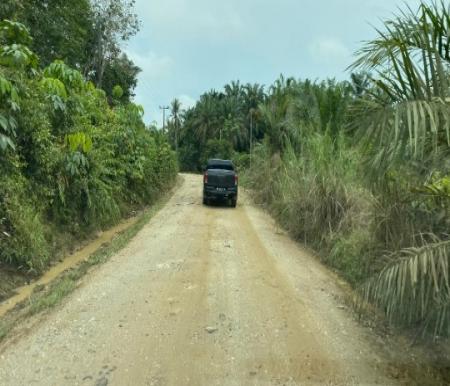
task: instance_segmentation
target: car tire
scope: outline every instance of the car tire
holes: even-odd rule
[[[203,205],[208,205],[209,203],[207,198],[203,197]]]
[[[237,198],[236,200],[235,198],[231,200],[231,207],[235,208],[237,205]]]

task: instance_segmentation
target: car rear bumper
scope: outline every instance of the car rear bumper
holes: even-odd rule
[[[238,189],[237,187],[225,188],[219,188],[212,186],[204,186],[203,195],[205,198],[214,199],[227,199],[231,198],[232,199],[237,198],[238,193]]]

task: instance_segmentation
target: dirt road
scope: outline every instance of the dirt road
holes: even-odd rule
[[[218,206],[208,207],[201,206],[201,176],[185,175],[183,184],[167,204],[124,249],[104,265],[85,277],[79,288],[57,309],[44,318],[33,331],[14,341],[4,343],[0,350],[0,385],[206,385],[394,384],[383,372],[384,364],[368,332],[357,324],[340,302],[341,291],[334,276],[286,236],[269,217],[242,196],[236,209]]]

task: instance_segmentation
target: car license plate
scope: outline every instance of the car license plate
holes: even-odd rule
[[[215,189],[218,191],[224,191],[227,189],[218,187]]]

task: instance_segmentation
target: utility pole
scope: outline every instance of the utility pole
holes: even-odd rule
[[[163,124],[162,131],[164,135],[165,129],[165,111],[169,109],[169,106],[159,106],[159,107],[163,112]]]

